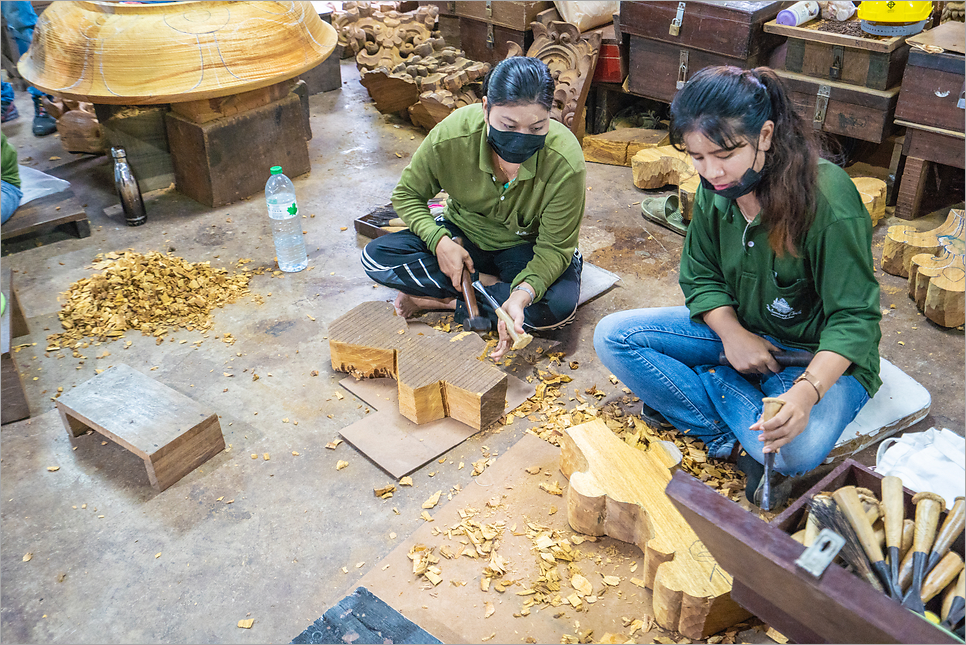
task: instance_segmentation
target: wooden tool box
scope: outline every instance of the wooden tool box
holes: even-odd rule
[[[960,642],[843,568],[833,563],[817,579],[795,563],[806,548],[790,537],[803,525],[807,510],[807,500],[820,491],[832,491],[851,485],[869,488],[881,499],[881,476],[849,458],[767,524],[683,471],[676,472],[665,491],[723,569],[734,577],[731,598],[793,641],[803,643],[953,643]],[[906,489],[906,518],[915,518],[915,507],[911,504],[912,492]],[[964,544],[961,534],[951,548],[963,554]],[[946,519],[943,511],[939,523]]]
[[[942,47],[942,52],[930,53],[915,47],[910,53],[895,113],[896,125],[907,127],[902,152],[904,156],[896,206],[896,216],[905,219],[912,219],[918,216],[929,164],[935,163],[962,169],[966,164],[965,156],[964,117],[966,113],[966,57],[966,26],[958,22],[947,22],[934,29],[909,38],[909,42],[928,47]]]
[[[895,36],[888,38],[866,38],[817,30],[823,21],[815,20],[798,27],[780,25],[775,21],[764,23],[764,32],[787,37],[787,42],[784,70],[808,76],[881,90],[887,90],[900,84],[910,48],[906,41],[907,36]]]
[[[517,1],[495,2],[489,1],[459,1],[455,2],[455,12],[459,18],[461,47],[466,57],[472,60],[488,62],[494,64],[504,59],[508,50],[507,42],[513,42],[519,45],[524,51],[528,50],[533,40],[530,24],[536,19],[538,13],[552,7],[551,2]]]
[[[772,63],[770,57],[784,40],[784,36],[764,32],[761,25],[775,18],[780,10],[790,3],[776,2],[622,2],[619,23],[620,32],[629,35],[629,65],[626,85],[628,92],[669,103],[675,94],[694,73],[707,66],[728,65],[749,68]]]

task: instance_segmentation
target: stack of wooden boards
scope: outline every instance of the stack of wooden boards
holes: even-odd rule
[[[777,71],[784,80],[800,113],[816,130],[877,143],[881,142],[896,130],[893,121],[906,62],[910,49],[905,36],[878,37],[853,35],[818,30],[831,27],[841,29],[851,23],[858,23],[858,18],[854,17],[845,23],[818,19],[797,27],[781,25],[774,21],[763,24],[766,33],[787,37],[787,50],[783,69]],[[856,24],[852,32],[862,33]]]

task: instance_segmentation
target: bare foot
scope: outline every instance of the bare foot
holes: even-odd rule
[[[417,297],[399,292],[393,304],[397,315],[409,319],[426,310],[455,310],[456,306],[455,298],[447,299],[439,299],[427,297]]]

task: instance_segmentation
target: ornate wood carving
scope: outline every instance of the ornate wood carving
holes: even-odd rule
[[[602,35],[596,31],[583,38],[576,26],[570,23],[553,21],[547,25],[537,22],[530,23],[535,40],[525,55],[542,60],[547,64],[556,83],[553,106],[551,116],[568,127],[581,140],[584,132],[583,111],[596,65]],[[516,43],[509,43],[508,57],[524,55],[522,49]]]
[[[371,70],[381,67],[392,69],[414,55],[429,56],[434,50],[432,41],[439,40],[438,49],[443,46],[442,38],[434,29],[439,9],[433,5],[420,6],[416,11],[401,13],[394,11],[382,12],[378,6],[368,2],[344,2],[342,11],[333,12],[332,23],[338,34],[339,42],[355,53],[358,68]],[[430,44],[429,50],[420,46]]]

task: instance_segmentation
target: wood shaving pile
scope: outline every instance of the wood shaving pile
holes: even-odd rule
[[[252,261],[244,258],[236,263],[239,273],[229,274],[227,270],[212,268],[209,262],[190,263],[182,258],[155,252],[145,254],[130,252],[99,254],[95,257],[94,268],[103,272],[73,283],[64,295],[67,299],[58,315],[65,332],[49,335],[48,351],[66,347],[78,347],[83,337],[90,336],[105,340],[121,337],[126,330],[138,330],[145,335],[154,335],[160,344],[162,336],[178,326],[190,330],[208,330],[212,324],[210,315],[213,309],[232,302],[249,293],[248,287],[251,277],[265,272],[267,268],[244,269],[244,265]]]

